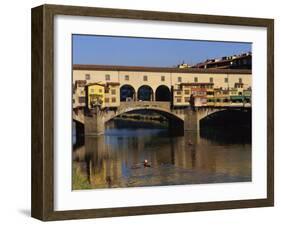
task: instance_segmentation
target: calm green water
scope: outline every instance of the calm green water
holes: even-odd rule
[[[143,128],[138,125],[121,122],[117,120],[109,123],[105,135],[97,137],[85,137],[83,146],[74,148],[73,153],[73,189],[94,188],[123,187],[153,186],[166,185],[193,184],[232,182],[242,182],[251,181],[251,146],[250,135],[241,131],[225,131],[221,132],[209,130],[205,130],[200,134],[193,132],[185,132],[184,136],[178,137],[170,137],[167,129],[159,127],[154,128],[148,123],[141,123]],[[143,160],[147,160],[149,167],[144,167]]]

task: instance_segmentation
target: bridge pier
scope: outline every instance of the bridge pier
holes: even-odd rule
[[[199,109],[193,108],[186,108],[184,112],[184,130],[187,131],[199,131],[200,127],[199,123],[198,110]]]
[[[216,112],[223,110],[224,109],[218,108],[209,108],[199,107],[201,108],[196,107],[190,108],[185,110],[184,119],[184,128],[185,130],[189,130],[198,131],[199,133],[200,127],[200,120]]]
[[[96,136],[104,134],[105,130],[105,127],[104,118],[102,114],[102,112],[98,106],[97,106],[92,109],[88,111],[87,112],[84,117],[85,125],[85,135],[92,136]]]
[[[199,131],[200,129],[200,120],[216,110],[210,110],[205,108],[201,108],[191,107],[184,110],[184,130],[191,131]]]

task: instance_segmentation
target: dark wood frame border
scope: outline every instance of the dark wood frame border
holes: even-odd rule
[[[54,220],[76,219],[148,214],[153,214],[195,211],[227,209],[274,206],[274,19],[268,19],[203,15],[161,12],[128,10],[120,9],[98,8],[52,5],[43,5],[32,9],[32,189],[31,212],[32,217],[45,221]],[[190,22],[199,23],[264,27],[267,28],[267,199],[261,199],[196,203],[189,203],[165,205],[115,208],[92,209],[88,210],[54,211],[53,170],[53,127],[54,119],[53,114],[54,110],[53,101],[53,69],[54,67],[53,56],[54,15],[92,16],[99,17],[120,18],[163,21]]]

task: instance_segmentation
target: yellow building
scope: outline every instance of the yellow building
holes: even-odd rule
[[[86,81],[82,80],[76,80],[74,84],[73,85],[73,97],[72,101],[73,105],[73,108],[81,108],[85,107],[85,91]]]
[[[91,84],[86,85],[87,103],[89,109],[93,108],[93,107],[98,105],[99,106],[102,108],[106,107],[105,106],[105,94],[106,86],[102,84],[96,83],[89,83]]]
[[[104,108],[105,107],[119,107],[120,105],[120,83],[116,82],[107,82],[105,88]]]
[[[214,89],[214,106],[221,107],[225,106],[229,106],[230,102],[229,94],[229,90],[225,89],[220,89],[220,88],[218,89]]]
[[[173,105],[176,107],[180,107],[189,106],[190,104],[190,98],[192,94],[193,96],[195,101],[195,105],[198,106],[206,106],[207,104],[207,99],[209,94],[209,96],[213,97],[213,83],[207,83],[209,82],[203,83],[196,83],[193,82],[189,83],[181,83],[178,85],[178,89],[174,89],[174,101]],[[207,91],[209,91],[209,92],[207,95]]]
[[[234,88],[236,88],[238,92],[238,95],[242,95],[244,90],[244,84],[242,82],[238,82],[234,84]]]
[[[181,107],[185,106],[189,106],[190,105],[189,101],[190,103],[191,88],[188,83],[181,83],[174,86],[176,87],[173,91],[173,105],[176,106]]]
[[[214,89],[212,84],[211,86],[207,87],[206,92],[207,102],[207,106],[212,106],[210,107],[214,106],[214,100],[215,102],[214,97]]]
[[[86,85],[88,106],[89,108],[93,108],[93,106],[98,105],[102,108],[118,107],[120,104],[120,83],[112,82],[108,82],[104,84],[100,83],[90,83]]]

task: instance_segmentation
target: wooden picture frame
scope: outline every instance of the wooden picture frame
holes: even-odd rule
[[[118,9],[99,8],[53,5],[43,5],[32,9],[32,123],[32,206],[31,211],[32,217],[45,221],[56,220],[91,218],[134,215],[172,213],[179,212],[213,210],[258,207],[274,206],[274,21],[269,19],[204,15],[130,10]],[[164,205],[145,206],[114,208],[86,209],[79,210],[59,211],[54,211],[54,142],[53,138],[54,120],[54,75],[54,15],[66,15],[77,16],[119,18],[146,20],[199,23],[223,25],[233,25],[263,27],[267,29],[267,198],[263,199],[253,199],[245,200],[192,203],[184,203]]]

